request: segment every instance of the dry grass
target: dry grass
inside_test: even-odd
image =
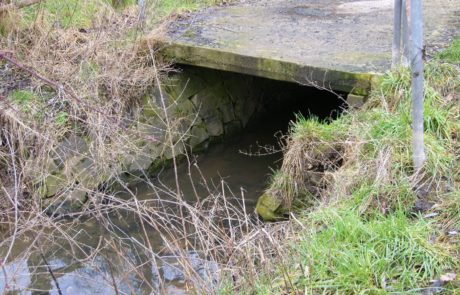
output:
[[[125,183],[123,167],[119,165],[120,158],[129,153],[140,153],[138,142],[155,140],[141,131],[150,128],[162,130],[166,149],[177,145],[177,120],[168,117],[169,107],[164,101],[155,107],[159,118],[153,122],[141,117],[140,102],[148,97],[154,86],[161,90],[161,76],[169,70],[168,66],[157,62],[154,49],[145,41],[136,21],[136,11],[128,9],[118,13],[108,8],[95,15],[90,28],[54,27],[39,15],[25,28],[10,28],[8,36],[0,40],[0,46],[6,59],[0,61],[1,104],[0,119],[2,123],[0,153],[1,217],[2,237],[0,245],[3,292],[31,288],[20,283],[27,276],[39,282],[48,280],[51,285],[34,285],[35,291],[55,290],[64,292],[66,275],[82,276],[92,286],[92,279],[98,280],[102,289],[118,294],[166,292],[171,284],[155,274],[166,265],[171,264],[184,274],[183,289],[198,293],[217,293],[224,282],[231,282],[237,289],[247,284],[246,275],[250,272],[255,283],[259,270],[273,255],[278,256],[283,249],[273,246],[293,234],[293,224],[264,225],[230,194],[224,183],[217,193],[213,190],[193,204],[184,201],[180,186],[165,187],[143,178],[154,194],[150,200],[139,200]],[[72,135],[89,137],[91,143],[85,156],[91,160],[91,169],[111,179],[112,185],[102,188],[87,187],[71,178],[65,179],[67,186],[56,198],[45,206],[37,188],[50,173],[51,164],[59,153],[59,145]],[[63,216],[59,214],[59,200],[75,187],[86,192],[90,198],[79,211]],[[56,266],[54,257],[67,257],[66,267]],[[14,266],[25,262],[28,266],[26,275]],[[126,193],[124,198],[117,197],[112,187],[117,187]],[[134,225],[138,230],[135,236],[124,229]],[[84,267],[83,273],[72,271]],[[97,230],[88,228],[97,224]],[[202,267],[196,268],[197,259]],[[85,271],[93,274],[85,277]]]
[[[140,49],[140,34],[130,38],[126,37],[129,32],[136,32],[135,16],[127,14],[121,15],[113,13],[108,17],[105,12],[95,20],[95,29],[84,31],[72,28],[66,29],[51,29],[38,21],[28,28],[10,35],[1,41],[2,51],[10,58],[16,60],[21,64],[2,63],[2,76],[6,77],[6,83],[14,81],[19,73],[25,78],[5,86],[8,91],[2,96],[9,97],[9,101],[2,100],[3,137],[14,133],[13,138],[21,156],[18,162],[19,167],[25,174],[22,178],[28,182],[36,182],[39,170],[46,174],[46,164],[56,151],[56,147],[62,139],[73,133],[82,134],[91,138],[92,144],[89,151],[93,161],[100,166],[100,173],[110,175],[115,172],[103,168],[114,166],[118,156],[126,152],[116,146],[135,149],[135,131],[128,127],[137,120],[139,102],[154,85],[155,76],[160,74],[152,66],[153,61],[151,53],[144,48]],[[31,193],[34,189],[28,185],[28,189]]]

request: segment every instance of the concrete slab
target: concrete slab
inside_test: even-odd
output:
[[[273,79],[308,84],[312,83],[318,86],[365,95],[371,86],[373,78],[389,69],[391,64],[391,54],[393,7],[393,0],[370,0],[366,1],[346,0],[254,0],[223,7],[214,7],[175,21],[170,24],[165,35],[156,40],[164,54],[179,63],[249,74]],[[431,48],[443,47],[454,34],[460,34],[460,0],[424,0],[426,44]]]

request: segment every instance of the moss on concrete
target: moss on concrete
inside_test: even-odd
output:
[[[157,41],[158,47],[163,48],[161,52],[163,56],[172,60],[177,63],[209,68],[225,71],[234,72],[282,81],[298,83],[314,86],[319,86],[332,89],[338,91],[351,92],[361,95],[367,95],[371,88],[375,73],[364,73],[348,71],[332,70],[328,68],[316,67],[282,60],[275,58],[270,58],[254,56],[246,56],[217,49],[200,46],[194,46],[177,42],[173,43],[161,41]]]
[[[282,217],[279,211],[282,201],[277,198],[268,194],[264,194],[259,197],[256,207],[256,212],[261,216],[264,221],[275,221],[281,219]]]

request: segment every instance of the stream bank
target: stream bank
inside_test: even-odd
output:
[[[158,168],[150,172],[150,178],[139,177],[111,197],[107,196],[105,205],[95,211],[90,211],[75,220],[66,232],[73,240],[62,239],[40,245],[40,250],[29,251],[26,257],[20,256],[5,266],[9,273],[16,274],[3,279],[9,284],[9,290],[21,291],[30,290],[40,290],[56,294],[59,288],[65,294],[72,294],[78,290],[82,290],[80,294],[114,294],[114,285],[120,292],[142,294],[148,294],[154,290],[170,294],[184,294],[193,285],[197,288],[213,288],[222,272],[222,267],[200,247],[190,247],[190,243],[198,243],[191,237],[189,242],[183,240],[181,219],[194,218],[190,213],[181,213],[180,204],[182,200],[205,211],[206,203],[219,202],[218,210],[234,210],[257,223],[257,218],[254,212],[257,199],[263,193],[270,181],[271,174],[281,166],[285,136],[296,117],[301,114],[308,117],[313,113],[325,119],[330,113],[330,102],[334,102],[338,113],[343,101],[329,93],[325,96],[321,91],[268,80],[255,82],[265,87],[251,90],[260,96],[259,104],[244,128],[230,135],[224,133],[213,138],[196,153],[191,148],[188,155],[179,162],[176,170],[172,168]],[[140,218],[132,207],[134,197],[148,213],[159,218],[171,218],[164,232]],[[27,238],[16,243],[15,254],[21,255],[28,246]],[[155,265],[149,262],[151,258],[142,245],[151,245],[155,255]],[[225,222],[226,215],[219,218],[208,216],[226,228],[230,227]],[[178,173],[181,199],[177,200],[175,177]],[[188,283],[189,271],[197,272],[194,281]],[[168,244],[175,240],[180,241],[173,252]],[[56,280],[51,277],[45,266],[50,265]],[[124,242],[119,246],[112,245],[118,238]],[[211,71],[212,76],[230,74]],[[196,230],[187,225],[190,236]],[[220,118],[220,112],[216,112],[212,118]],[[316,103],[317,99],[322,99],[324,105]],[[143,233],[143,227],[147,228],[147,238]],[[50,236],[54,235],[52,230],[44,234]],[[242,76],[240,81],[247,81],[248,77]],[[82,251],[74,249],[81,244]],[[185,268],[184,261],[191,264]],[[134,180],[135,172],[129,175]]]
[[[295,119],[294,113],[302,113],[306,116],[314,115],[322,119],[337,116],[346,104],[339,94],[332,93],[287,82],[283,82],[240,74],[187,66],[182,66],[178,73],[172,74],[165,78],[161,88],[156,87],[142,99],[137,110],[140,120],[127,128],[137,136],[125,154],[120,154],[118,162],[110,174],[99,173],[100,168],[90,149],[92,141],[90,136],[80,136],[72,134],[59,143],[53,156],[48,161],[48,176],[39,182],[38,191],[42,193],[43,206],[54,214],[65,214],[80,210],[88,199],[88,193],[104,186],[111,181],[111,177],[122,178],[124,182],[131,182],[141,177],[152,175],[166,163],[171,163],[172,156],[181,157],[187,154],[203,151],[214,144],[230,140],[242,132],[247,126],[249,121],[261,120],[257,128],[264,130],[279,120],[285,120],[283,130],[287,131],[289,120]]]

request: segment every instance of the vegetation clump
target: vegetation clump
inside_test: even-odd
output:
[[[410,72],[404,68],[386,73],[361,110],[346,110],[338,119],[331,122],[322,122],[315,118],[300,117],[292,124],[282,167],[275,174],[274,179],[266,193],[275,205],[269,213],[278,215],[278,220],[287,210],[302,229],[291,236],[285,251],[285,267],[277,267],[261,276],[254,287],[259,295],[269,291],[276,293],[286,290],[308,294],[339,293],[355,294],[362,293],[381,294],[407,292],[427,292],[435,290],[451,294],[459,291],[460,284],[454,279],[459,272],[460,245],[458,240],[459,218],[458,197],[460,190],[459,134],[460,128],[459,114],[460,84],[456,43],[426,65],[426,72],[424,124],[428,159],[423,171],[415,174],[411,159],[411,101]]]
[[[348,196],[363,183],[386,190],[398,184],[406,183],[413,185],[415,193],[420,190],[436,190],[447,185],[454,185],[457,181],[459,165],[455,162],[456,156],[457,138],[460,125],[456,119],[459,109],[457,105],[459,81],[457,69],[452,64],[433,62],[428,64],[426,71],[428,79],[426,87],[425,108],[425,127],[427,140],[426,149],[429,156],[423,175],[414,180],[409,147],[411,138],[410,105],[410,72],[404,69],[389,73],[383,78],[379,88],[375,90],[363,108],[357,111],[350,110],[332,122],[322,122],[314,118],[299,118],[291,127],[291,135],[288,141],[282,168],[280,172],[276,174],[268,193],[282,200],[285,207],[290,207],[294,200],[302,199],[308,202],[312,199],[338,199]],[[393,207],[395,199],[391,197],[372,204],[384,211]],[[440,187],[440,181],[446,185]]]

